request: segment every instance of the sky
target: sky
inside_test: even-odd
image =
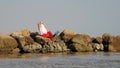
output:
[[[54,33],[57,31],[63,32],[62,31],[65,29],[67,29],[80,34],[87,34],[91,36],[102,36],[102,34],[106,33],[106,32],[111,34],[112,35],[120,35],[120,0],[0,0],[0,33],[10,33],[23,30],[24,29],[28,29],[32,32],[38,32],[37,25],[38,21],[46,22],[47,31],[48,29]]]

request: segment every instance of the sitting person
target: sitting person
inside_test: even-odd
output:
[[[44,24],[42,23],[40,22],[42,21],[38,22],[38,28],[39,32],[42,37],[49,38],[53,41],[54,41],[52,32],[51,31],[47,31],[47,30]]]

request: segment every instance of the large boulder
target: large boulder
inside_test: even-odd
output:
[[[17,40],[18,44],[18,46],[21,50],[21,52],[28,52],[32,53],[36,52],[40,52],[42,48],[42,46],[36,42],[34,42],[34,41],[30,36],[25,34],[24,36],[22,32],[17,32],[19,33],[16,32],[14,33],[12,33],[11,36],[15,38]],[[21,33],[22,33],[22,34],[21,35]]]
[[[36,36],[40,34],[37,32],[31,32],[30,35],[32,39],[36,42]]]
[[[63,41],[64,39],[64,42],[68,42],[75,34],[76,36],[76,33],[72,31],[65,29],[66,30],[62,30],[64,31],[60,33],[60,36]]]
[[[77,43],[72,43],[74,44],[70,44],[69,47],[71,51],[76,52],[89,52],[93,51],[92,45],[90,44],[87,45],[87,46]]]
[[[40,52],[42,48],[42,46],[36,42],[34,42],[34,40],[29,36],[21,36],[23,37],[18,37],[17,39],[19,43],[19,47],[25,52],[33,52],[31,53],[36,52]]]
[[[76,43],[78,43],[86,45],[89,43],[93,42],[92,41],[90,36],[86,34],[76,34],[71,40],[71,42]]]
[[[109,51],[116,52],[120,52],[120,36],[115,36],[117,37],[112,37],[112,40],[110,44],[109,45]]]
[[[102,36],[103,42],[102,42],[104,46],[104,51],[109,51],[109,46],[110,44],[113,40],[112,36],[113,38],[113,36],[108,33],[104,33]]]
[[[103,51],[104,49],[103,43],[102,45],[103,39],[100,37],[95,37],[97,38],[92,38],[92,45],[91,43],[92,46],[94,51]]]
[[[105,44],[109,43],[107,44],[111,43],[112,39],[112,35],[109,34],[109,33],[105,33],[102,35],[103,43],[107,43]]]
[[[36,39],[38,43],[42,45],[42,51],[45,52],[63,52],[68,50],[67,47],[63,41],[60,41],[54,42],[48,38],[44,38],[44,37],[38,35],[37,37],[36,35]]]
[[[13,49],[17,48],[18,45],[16,40],[10,36],[5,34],[0,34],[0,53],[11,53]]]
[[[70,41],[70,43],[72,44],[68,45],[68,49],[69,48],[73,51],[79,52],[84,51],[84,52],[89,51],[93,51],[93,49],[91,43],[91,39],[89,35],[83,34],[76,34]]]

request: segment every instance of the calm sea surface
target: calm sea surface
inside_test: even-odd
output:
[[[107,52],[91,53],[77,53],[79,52],[70,54],[62,53],[57,53],[41,54],[25,54],[18,56],[20,57],[8,58],[1,58],[0,61],[0,68],[120,68],[120,53],[116,52]]]

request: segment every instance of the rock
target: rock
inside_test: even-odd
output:
[[[38,35],[35,37],[37,42],[42,45],[45,45],[47,43],[52,43],[52,41],[48,38],[43,37],[39,35]]]
[[[115,36],[117,37],[112,37],[112,40],[110,44],[109,45],[109,51],[116,52],[120,52],[120,36]]]
[[[102,44],[103,40],[101,37],[95,37],[97,38],[93,38],[92,41],[94,43]]]
[[[51,41],[49,38],[45,38],[41,36],[36,36],[36,39],[38,43],[42,45],[43,49],[42,47],[43,52],[59,52],[68,51],[67,47],[63,41],[59,41],[55,42]]]
[[[52,42],[49,38],[45,38],[41,36],[37,35],[39,36],[36,36],[36,41],[40,44],[42,45],[42,52],[54,52],[54,45],[53,47],[54,43],[55,42]]]
[[[100,37],[95,37],[97,38],[92,38],[92,45],[91,43],[92,46],[94,51],[103,51],[104,49],[103,43],[102,45],[103,39]]]
[[[36,42],[34,42],[34,40],[31,38],[31,36],[29,36],[29,34],[27,34],[28,31],[27,30],[23,31],[23,33],[22,32],[16,32],[11,34],[12,37],[14,37],[17,41],[19,45],[18,46],[20,48],[21,52],[30,52],[30,53],[40,52],[42,48],[42,46]],[[24,34],[24,32],[26,33]],[[26,32],[25,31],[26,31]],[[22,34],[21,33],[22,33]]]
[[[64,42],[68,42],[75,34],[76,36],[76,33],[72,31],[65,29],[66,30],[62,30],[64,31],[60,33],[60,36],[63,41],[64,39]]]
[[[29,36],[25,36],[21,33],[23,32],[15,32],[10,35],[18,41],[18,43],[25,43],[22,45],[27,45],[35,43],[34,42],[34,40]]]
[[[33,53],[34,52],[40,52],[42,47],[41,45],[35,42],[34,41],[30,36],[21,36],[16,38],[19,44],[19,47],[22,51],[27,52]]]
[[[104,33],[102,36],[103,42],[102,42],[104,46],[104,51],[109,51],[109,45],[112,41],[112,36],[108,33]]]
[[[104,47],[103,44],[93,43],[92,42],[92,47],[94,51],[103,51]]]
[[[5,34],[0,34],[0,52],[3,53],[11,53],[11,52],[15,47],[16,49],[18,45],[16,40],[10,36]]]
[[[12,33],[9,35],[13,37],[14,38],[18,38],[16,37],[22,36],[22,32],[17,32],[19,31]]]
[[[82,51],[86,51],[84,52],[89,51],[93,51],[92,46],[91,44],[90,46],[91,40],[91,39],[89,35],[83,34],[77,34],[70,40],[71,44],[67,46],[69,47],[67,48],[69,48],[73,51],[81,52]]]
[[[70,41],[74,43],[78,43],[86,45],[89,43],[93,42],[92,41],[89,35],[83,34],[76,34]]]
[[[27,45],[34,44],[34,40],[29,36],[20,36],[16,38],[19,44],[20,45],[24,46]]]
[[[12,50],[12,54],[18,55],[20,53],[20,49],[18,48],[16,48]]]
[[[120,50],[120,36],[113,36],[108,33],[105,33],[105,35],[104,33],[102,37],[103,39],[104,51],[106,51],[119,52]]]
[[[24,30],[11,33],[10,36],[14,37],[15,38],[21,36],[30,36],[30,31],[28,29],[24,29]]]
[[[27,45],[34,44],[34,40],[29,36],[24,36],[25,41],[25,45]]]
[[[30,30],[26,29],[25,29],[21,31],[23,36],[30,36]]]
[[[61,37],[59,36],[55,36],[54,39],[55,42],[60,41],[61,41]]]
[[[108,33],[104,33],[102,36],[103,42],[107,43],[111,43],[112,39],[112,35],[111,35]]]
[[[40,34],[37,32],[31,32],[30,35],[32,39],[36,42],[36,38],[35,37]]]
[[[55,43],[54,47],[55,45],[55,52],[58,52],[56,51],[60,52],[64,52],[69,51],[69,50],[64,42],[65,41],[61,41],[57,42],[53,42]]]
[[[22,48],[24,51],[25,52],[34,53],[38,53],[42,51],[42,46],[39,44],[35,42],[34,44],[31,44],[23,46]]]
[[[89,52],[93,51],[93,49],[91,45],[89,44],[86,46],[79,43],[72,43],[74,44],[70,44],[69,47],[71,51],[76,52]]]

